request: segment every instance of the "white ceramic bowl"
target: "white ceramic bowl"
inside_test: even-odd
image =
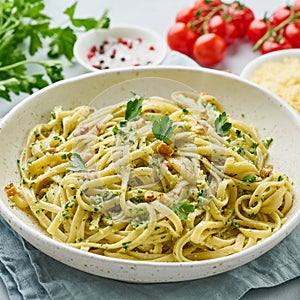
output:
[[[275,51],[259,56],[248,63],[241,72],[240,76],[244,79],[251,80],[251,82],[255,71],[262,66],[262,64],[270,62],[281,62],[286,58],[296,58],[300,59],[300,49],[287,49],[285,50]]]
[[[85,68],[90,71],[98,71],[103,68],[125,68],[133,66],[154,65],[161,64],[167,53],[167,46],[163,38],[156,33],[148,29],[135,26],[116,26],[106,29],[97,29],[91,30],[81,35],[77,40],[74,46],[74,55],[78,62]],[[88,58],[88,54],[92,47],[96,47],[96,50],[91,58]],[[99,54],[99,52],[101,45],[103,50],[106,53]],[[113,51],[116,51],[112,57]]]
[[[0,139],[6,142],[1,145],[0,160],[1,164],[0,173],[0,211],[2,215],[10,225],[14,229],[33,245],[48,255],[61,262],[86,272],[114,279],[132,282],[172,282],[189,280],[206,277],[233,269],[255,259],[273,247],[282,240],[300,223],[300,180],[299,155],[300,141],[299,137],[300,125],[300,120],[296,113],[281,100],[272,94],[234,75],[214,70],[157,66],[153,68],[134,68],[115,71],[111,70],[89,74],[56,83],[38,92],[24,100],[2,119],[0,125]],[[215,259],[195,262],[177,263],[169,263],[122,260],[84,252],[53,240],[47,236],[27,214],[16,208],[11,208],[4,190],[6,183],[17,182],[19,178],[16,161],[24,144],[24,140],[29,128],[47,119],[54,106],[61,105],[66,109],[80,105],[87,104],[106,88],[125,80],[144,77],[157,77],[173,79],[188,85],[199,91],[205,91],[214,95],[220,100],[226,111],[234,118],[240,119],[253,124],[257,127],[263,138],[272,136],[275,140],[270,150],[270,158],[278,171],[287,173],[294,184],[296,192],[296,198],[287,220],[281,229],[260,243],[248,249],[229,256]],[[154,90],[159,96],[165,93],[165,85]]]
[[[287,49],[278,51],[271,52],[258,57],[248,63],[242,71],[240,75],[242,78],[254,82],[276,94],[283,99],[297,111],[300,112],[299,85],[299,71],[300,49]],[[255,72],[259,71],[258,76]],[[269,72],[267,73],[263,75],[263,72]],[[270,67],[270,64],[275,67]]]

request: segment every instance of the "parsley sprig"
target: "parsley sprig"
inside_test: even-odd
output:
[[[165,114],[159,119],[154,120],[152,127],[152,131],[155,137],[160,140],[166,142],[168,142],[176,126],[177,125],[173,125],[173,121],[171,120],[167,114]]]
[[[71,152],[66,155],[69,160],[70,167],[65,167],[65,168],[70,171],[77,172],[86,170],[86,166],[85,163],[80,155],[81,154],[79,154],[75,152],[73,153]]]
[[[131,100],[127,102],[127,105],[125,113],[125,120],[128,121],[132,121],[138,118],[142,110],[142,103],[144,99],[143,97],[138,95],[134,92],[130,92],[133,94],[134,98]]]
[[[216,119],[215,121],[215,125],[216,131],[218,135],[223,136],[228,135],[232,126],[233,125],[229,122],[228,121],[226,112],[222,112]]]
[[[63,12],[68,17],[68,21],[65,26],[52,27],[51,17],[44,13],[45,4],[43,0],[2,0],[0,3],[0,98],[11,101],[11,93],[18,95],[22,93],[32,94],[36,89],[41,89],[49,84],[63,79],[63,68],[70,63],[73,57],[73,47],[76,40],[75,28],[83,28],[83,30],[88,30],[92,28],[108,28],[110,20],[107,15],[107,11],[105,11],[99,20],[89,18],[85,19],[78,19],[74,17],[77,1]],[[36,60],[31,58],[42,49],[48,49],[47,54],[48,58],[44,60]],[[27,66],[30,64],[38,65],[41,69],[41,73],[32,74],[27,71]],[[52,60],[60,57],[65,57],[68,63]]]

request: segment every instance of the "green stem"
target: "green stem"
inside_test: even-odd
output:
[[[3,66],[4,67],[0,67],[0,72],[6,71],[10,69],[11,69],[27,64],[36,64],[38,65],[45,66],[52,63],[52,64],[61,65],[59,64],[63,65],[63,63],[56,61],[46,61],[28,60],[23,60],[12,64]]]
[[[0,72],[10,70],[8,69],[12,69],[26,64],[32,63],[35,63],[35,61],[23,60],[12,64],[3,66],[4,67],[0,67]]]
[[[208,22],[218,11],[222,10],[229,5],[227,4],[224,3],[224,4],[217,7],[214,7],[206,16],[202,17],[200,16],[198,20],[194,22],[191,22],[188,26],[192,29],[197,32],[202,33],[201,30],[202,29],[204,33],[208,33]],[[195,27],[199,24],[201,24],[202,25],[198,28]],[[201,9],[199,9],[199,10],[201,14]]]
[[[209,32],[208,25],[209,20],[218,12],[222,10],[227,6],[228,6],[227,4],[223,4],[223,5],[216,7],[211,10],[211,12],[210,12],[205,16],[202,27],[205,34]]]
[[[9,84],[15,83],[15,84],[19,82],[16,78],[8,78],[10,79],[1,80],[0,82],[0,86],[6,85]]]
[[[254,52],[258,50],[267,39],[272,36],[276,33],[281,30],[287,25],[299,17],[300,17],[300,13],[294,13],[292,10],[292,13],[289,18],[282,22],[274,28],[270,28],[270,24],[268,30],[263,37],[259,39],[253,47],[252,49]]]

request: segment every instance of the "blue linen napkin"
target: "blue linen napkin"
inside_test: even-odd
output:
[[[298,226],[287,238],[261,257],[245,265],[231,271],[207,278],[185,282],[153,284],[138,284],[122,282],[96,276],[71,268],[47,256],[29,244],[10,227],[0,215],[0,275],[6,286],[10,298],[14,300],[45,299],[59,300],[112,299],[149,300],[156,299],[172,300],[181,299],[200,299],[214,299],[218,300],[229,299],[233,300],[239,299],[249,290],[253,288],[270,287],[300,276],[300,227]],[[171,52],[163,63],[167,65],[175,65],[196,66],[195,62],[179,53]]]

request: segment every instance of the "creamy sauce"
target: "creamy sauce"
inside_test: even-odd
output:
[[[93,45],[87,54],[87,58],[92,66],[99,69],[104,69],[126,67],[146,65],[151,65],[154,61],[157,54],[155,45],[149,43],[141,38],[134,39],[128,38],[113,38],[111,37],[101,42],[99,45]]]

